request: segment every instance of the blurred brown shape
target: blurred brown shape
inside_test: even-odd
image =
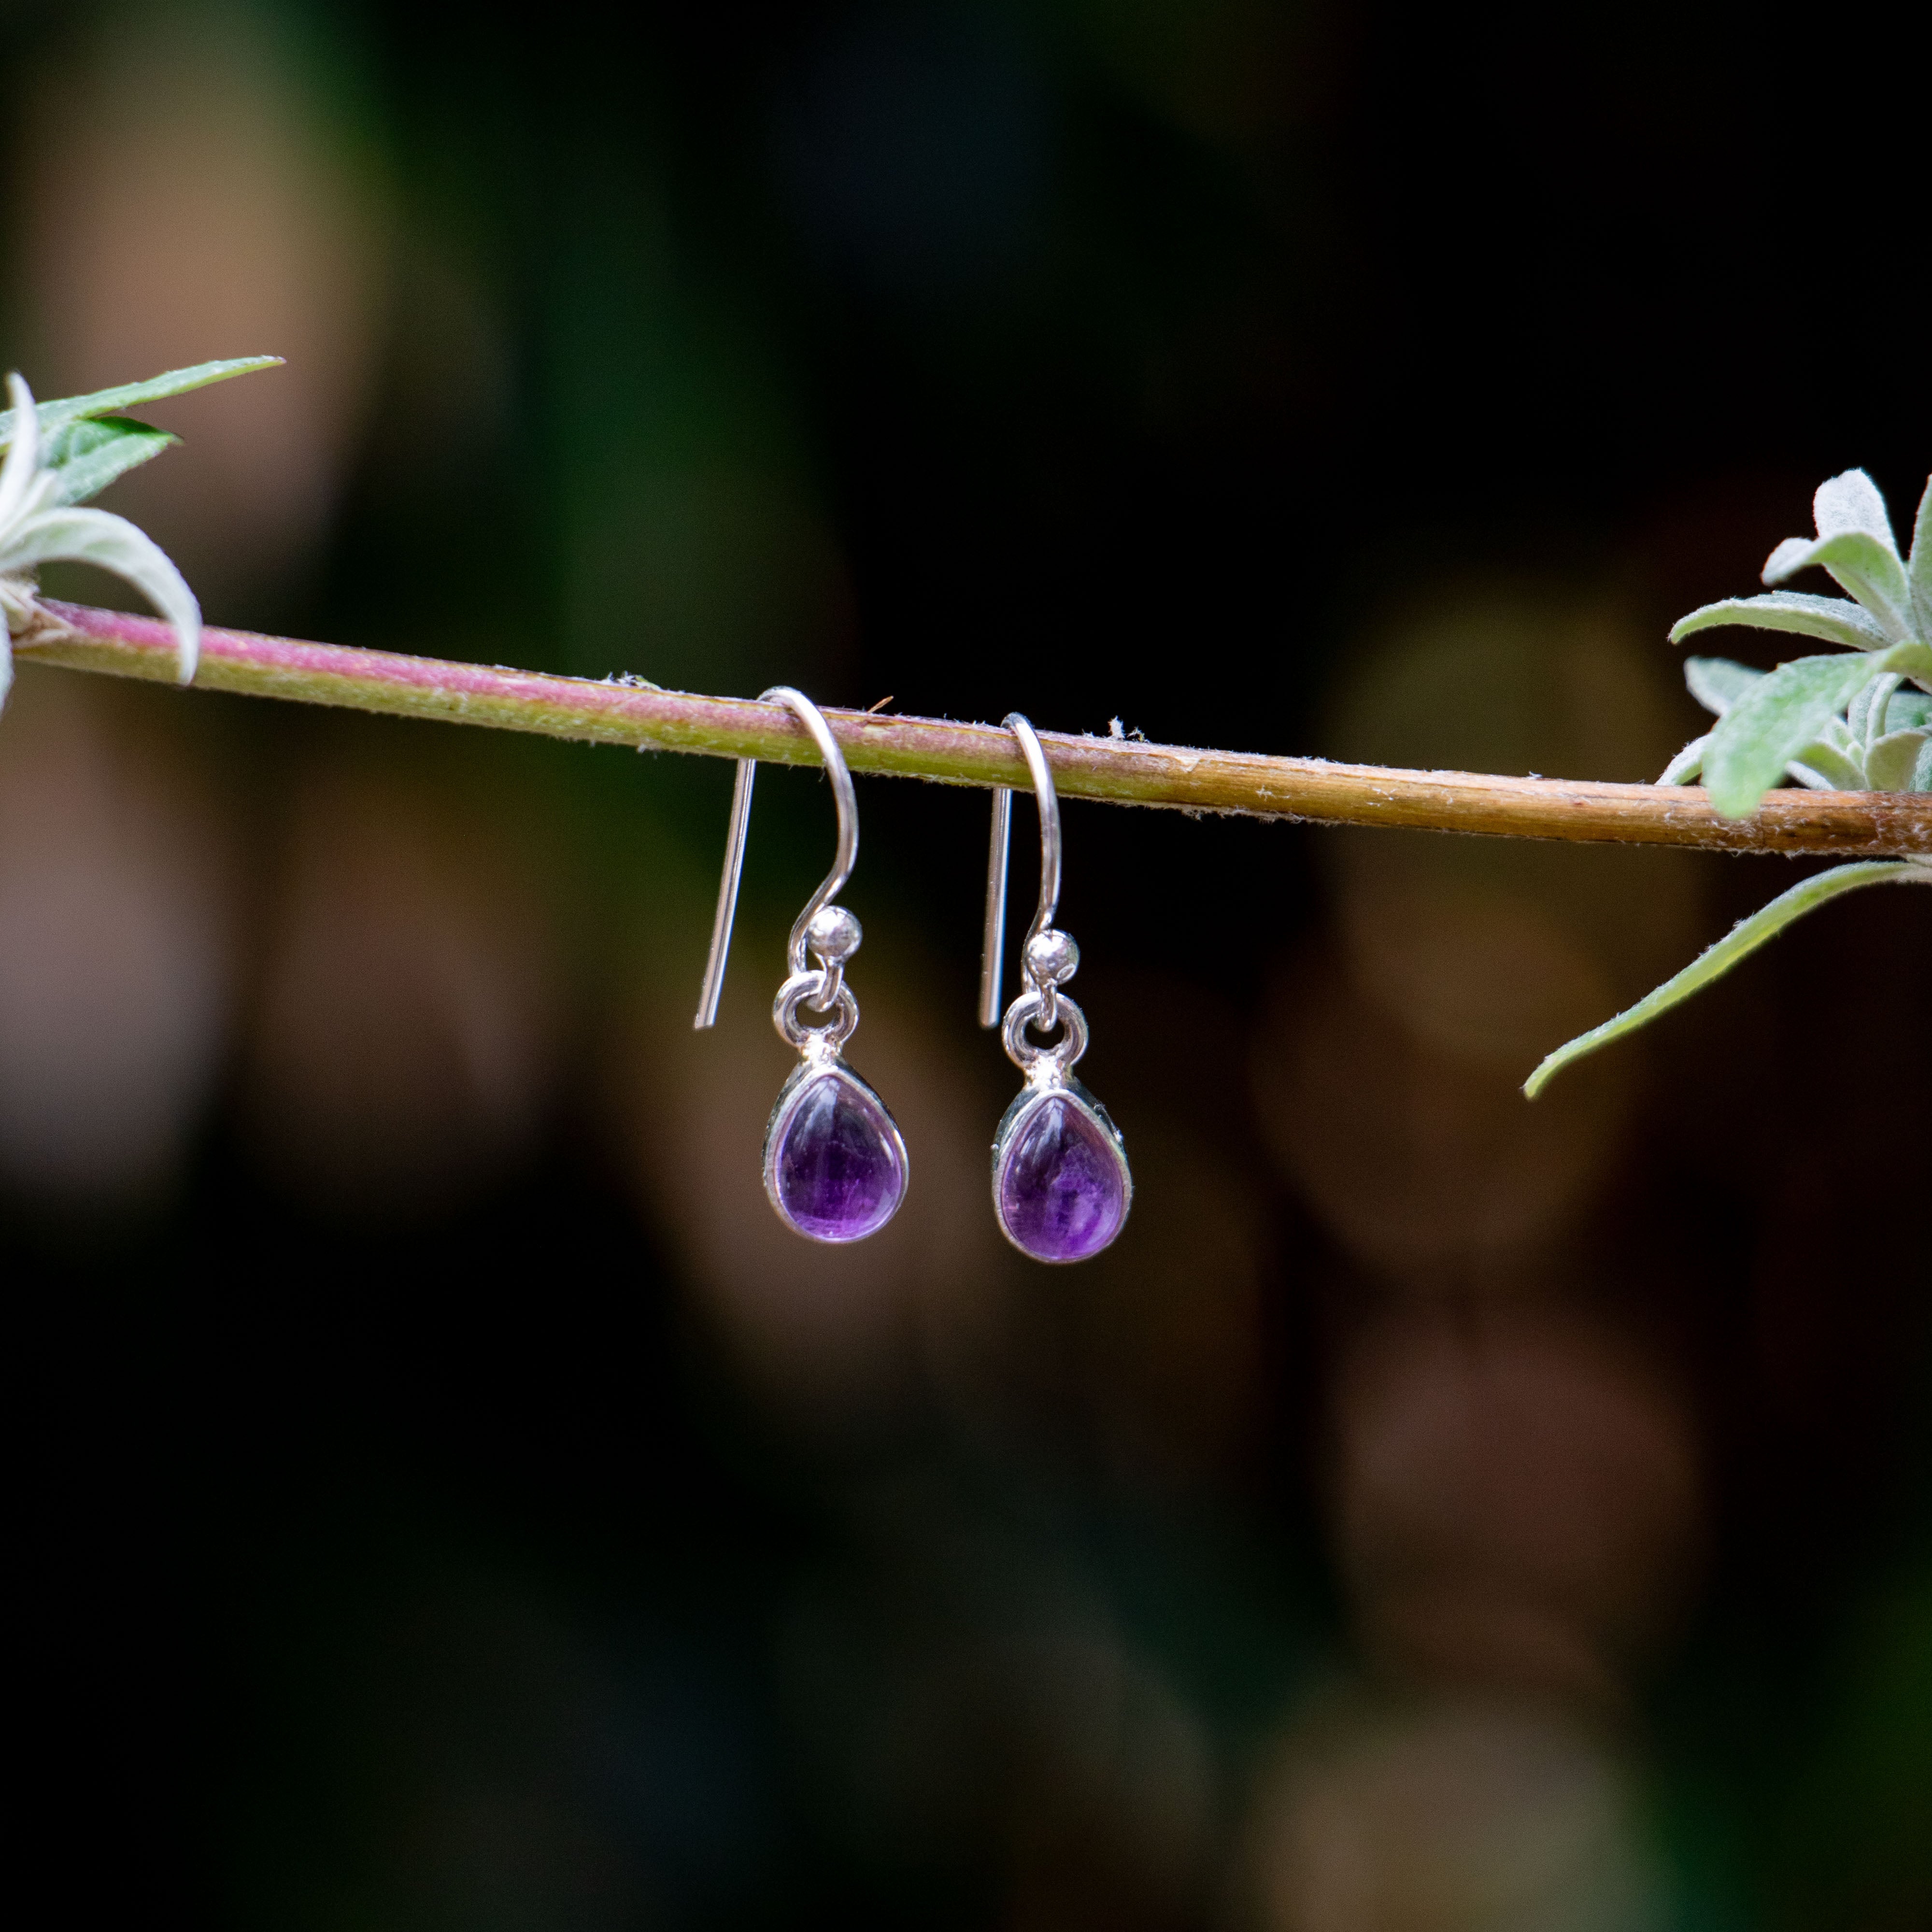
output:
[[[1341,830],[1318,847],[1336,891],[1352,968],[1366,990],[1418,1036],[1454,1054],[1520,1064],[1520,1078],[1568,1033],[1602,1020],[1681,966],[1695,935],[1702,873],[1693,854],[1608,847],[1584,849],[1498,838],[1392,838]],[[1585,584],[1503,580],[1449,585],[1414,603],[1365,645],[1323,727],[1334,754],[1393,765],[1630,781],[1654,779],[1681,742],[1681,714],[1670,694],[1678,669],[1624,611]]]
[[[1674,970],[1693,947],[1702,873],[1694,854],[1609,847],[1586,849],[1507,840],[1400,838],[1345,829],[1323,840],[1318,852],[1335,884],[1353,968],[1366,988],[1414,1031],[1448,1050],[1519,1056],[1522,1076],[1567,1030],[1603,1018]],[[1622,781],[1652,780],[1682,742],[1681,710],[1671,692],[1678,668],[1619,606],[1604,602],[1591,585],[1507,580],[1445,585],[1396,616],[1358,656],[1324,724],[1324,744],[1334,755],[1394,765]]]
[[[1264,1215],[1246,1173],[1172,1118],[1130,1106],[1126,1118],[1138,1204],[1116,1246],[1081,1268],[1036,1272],[1021,1305],[1034,1346],[1028,1351],[1027,1372],[1047,1379],[1059,1370],[1070,1384],[1052,1390],[1047,1412],[1080,1416],[1114,1469],[1140,1488],[1156,1491],[1225,1479],[1255,1452],[1264,1436],[1267,1350],[1263,1331],[1269,1247]]]
[[[0,730],[0,1182],[48,1209],[73,1210],[141,1207],[163,1197],[176,1178],[223,1054],[232,995],[235,920],[233,854],[216,807],[151,694],[31,668],[22,670]]]
[[[1160,113],[1202,140],[1238,149],[1258,148],[1322,103],[1314,75],[1328,80],[1317,26],[1322,10],[1307,4],[1289,8],[1263,0],[1076,0],[1068,9],[1100,57],[1135,93]]]
[[[366,770],[320,770],[300,785],[277,873],[278,891],[253,1029],[244,1112],[260,1154],[290,1190],[337,1212],[386,1215],[436,1212],[485,1184],[532,1144],[551,1094],[565,989],[550,908],[510,832],[510,814],[468,805],[456,788]]]
[[[81,392],[224,356],[280,354],[289,364],[142,412],[186,437],[186,446],[117,485],[112,502],[168,550],[212,612],[275,587],[303,564],[328,516],[368,394],[382,304],[387,218],[380,182],[316,87],[260,22],[224,9],[118,8],[63,67],[44,75],[22,128],[25,236],[20,285],[32,304],[24,321],[35,346],[28,374],[41,395]]]
[[[1661,1896],[1636,1828],[1635,1808],[1623,1768],[1590,1732],[1530,1707],[1460,1698],[1394,1709],[1349,1698],[1321,1713],[1288,1740],[1273,1774],[1262,1784],[1250,1826],[1250,1856],[1259,1917],[1270,1932],[1642,1932],[1660,1924]]]
[[[1270,1000],[1256,1042],[1252,1077],[1262,1133],[1314,1212],[1354,1257],[1420,1290],[1437,1292],[1519,1281],[1533,1252],[1592,1199],[1628,1109],[1630,1061],[1608,1055],[1586,1063],[1532,1108],[1520,1093],[1520,1060],[1481,1033],[1482,1054],[1466,1058],[1417,1039],[1398,1018],[1349,983],[1332,957],[1315,955],[1283,978]],[[1436,1032],[1463,1042],[1493,1012],[1509,1012],[1508,986],[1532,976],[1531,952],[1486,985],[1479,976],[1440,982],[1423,1015]],[[1507,926],[1485,938],[1478,954],[1512,946],[1516,938]],[[1521,1006],[1533,1016],[1539,995],[1532,985]]]
[[[1336,1515],[1343,1566],[1371,1652],[1412,1678],[1508,1684],[1601,1701],[1614,1697],[1622,1666],[1655,1639],[1683,1598],[1701,1515],[1696,1449],[1683,1409],[1630,1351],[1579,1318],[1486,1311],[1461,1322],[1441,1312],[1391,1316],[1358,1339],[1345,1363],[1336,1396]]]
[[[1251,1062],[1256,1102],[1266,1139],[1313,1210],[1358,1264],[1412,1289],[1537,1288],[1554,1245],[1576,1226],[1614,1172],[1648,1054],[1640,1041],[1581,1064],[1532,1106],[1519,1087],[1544,1054],[1639,998],[1694,950],[1698,874],[1688,855],[1605,848],[1573,851],[1515,842],[1405,838],[1343,830],[1325,837],[1319,850],[1334,886],[1337,933],[1286,974],[1266,1010]],[[1390,764],[1617,778],[1652,776],[1676,745],[1671,706],[1628,619],[1588,586],[1508,580],[1444,586],[1396,616],[1357,660],[1324,729],[1337,753]]]
[[[802,1415],[863,1412],[870,1400],[903,1394],[910,1378],[980,1379],[1012,1268],[992,1219],[988,1192],[991,1136],[999,1108],[993,1094],[923,1019],[938,997],[871,944],[853,969],[864,1019],[848,1050],[852,1065],[878,1090],[905,1135],[910,1162],[904,1203],[887,1227],[863,1242],[831,1247],[802,1239],[780,1222],[763,1192],[760,1161],[764,1126],[781,1084],[796,1060],[772,1029],[770,1004],[784,956],[782,940],[741,919],[716,1030],[694,1034],[688,1016],[698,982],[653,978],[638,988],[628,1019],[634,1037],[614,1096],[640,1193],[689,1262],[689,1274],[758,1382]]]
[[[1677,674],[1660,639],[1643,635],[1626,609],[1586,580],[1475,576],[1432,585],[1392,614],[1355,657],[1324,722],[1324,743],[1329,756],[1398,765],[1648,783],[1678,748],[1678,710],[1670,694]]]
[[[1365,995],[1426,1049],[1466,1064],[1490,1065],[1506,1075],[1534,1063],[1550,1046],[1589,1027],[1614,1009],[1615,992],[1606,967],[1580,938],[1528,896],[1472,881],[1390,879],[1382,868],[1361,868],[1351,879],[1339,910],[1351,976]]]

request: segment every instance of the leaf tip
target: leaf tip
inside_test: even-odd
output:
[[[1768,788],[1762,790],[1726,786],[1713,783],[1707,767],[1706,776],[1706,788],[1711,805],[1720,817],[1735,822],[1748,819],[1757,808]]]

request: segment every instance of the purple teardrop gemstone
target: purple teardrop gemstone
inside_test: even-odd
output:
[[[1076,1262],[1099,1252],[1112,1242],[1124,1221],[1130,1187],[1125,1160],[1113,1136],[1085,1107],[1068,1094],[1055,1094],[1034,1105],[1022,1119],[1006,1146],[995,1178],[995,1194],[1001,1225],[1018,1246],[1034,1258],[1047,1262]]]
[[[903,1143],[883,1106],[862,1082],[845,1071],[829,1070],[807,1076],[781,1104],[764,1164],[768,1192],[782,1216],[799,1232],[818,1240],[840,1244],[862,1239],[884,1226],[896,1212],[904,1195],[906,1172]]]

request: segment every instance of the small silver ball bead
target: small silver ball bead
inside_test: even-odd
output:
[[[1051,928],[1033,937],[1027,943],[1024,952],[1027,974],[1038,984],[1064,985],[1076,974],[1079,959],[1079,948],[1069,934]]]
[[[836,904],[823,907],[813,917],[806,930],[808,946],[827,965],[848,960],[860,948],[862,934],[860,922],[851,912]]]

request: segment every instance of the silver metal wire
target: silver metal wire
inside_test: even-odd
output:
[[[733,930],[757,761],[742,758],[737,761],[720,889],[698,1010],[694,1022],[694,1030],[706,1030],[715,1025]]]
[[[774,1023],[782,1039],[795,1048],[802,1050],[814,1042],[826,1044],[835,1052],[850,1038],[859,1024],[860,1013],[856,1000],[850,987],[842,984],[835,991],[826,988],[824,974],[807,972],[787,980],[780,989],[774,1005]],[[826,1026],[808,1027],[799,1018],[800,1007],[808,1005],[813,1011],[832,1012],[835,1017]]]
[[[1012,792],[1000,787],[993,790],[978,1021],[982,1028],[989,1029],[1000,1022],[1003,965]]]
[[[790,976],[805,973],[808,930],[814,917],[843,887],[855,866],[858,848],[858,824],[855,791],[843,754],[817,705],[793,687],[778,686],[762,692],[759,702],[782,702],[792,710],[812,737],[820,752],[834,791],[838,823],[836,855],[832,868],[806,905],[792,928],[787,956]],[[718,904],[694,1028],[703,1030],[715,1024],[730,946],[741,880],[756,760],[738,760]],[[836,988],[826,988],[826,1005],[838,1004]]]
[[[1016,734],[1032,778],[1040,825],[1041,851],[1039,900],[1027,937],[1029,941],[1052,926],[1060,890],[1062,842],[1057,796],[1052,773],[1037,735],[1024,714],[1008,713],[1002,724]],[[994,790],[979,1012],[980,1025],[989,1028],[1000,1021],[1012,793],[1002,788]],[[1050,1010],[1054,1001],[1053,988],[1049,984],[1040,988]]]

